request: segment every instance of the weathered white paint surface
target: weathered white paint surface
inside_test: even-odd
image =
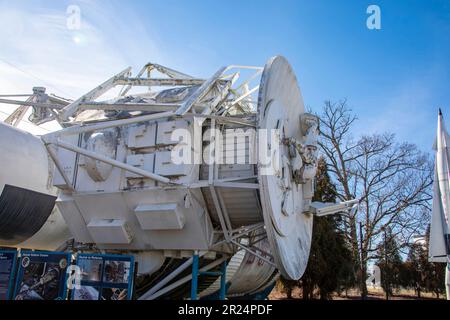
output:
[[[296,185],[289,181],[290,190],[284,190],[280,185],[280,177],[273,175],[259,175],[262,207],[263,207],[264,219],[272,253],[276,263],[283,275],[292,279],[299,279],[303,274],[307,264],[311,243],[313,216],[303,212],[305,198],[303,194],[305,185]],[[289,63],[282,57],[273,57],[266,65],[262,77],[258,104],[259,122],[260,128],[272,129],[279,128],[289,138],[301,139],[300,117],[304,112],[303,100],[295,76]],[[286,213],[282,212],[283,200],[290,203]],[[286,151],[281,150],[281,158]]]

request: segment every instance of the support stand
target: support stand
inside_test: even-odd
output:
[[[198,277],[204,275],[217,276],[221,276],[219,295],[219,300],[225,300],[227,288],[226,281],[226,274],[227,262],[223,261],[221,265],[221,269],[219,272],[207,271],[199,271],[199,256],[197,252],[193,256],[192,270],[191,291],[191,300],[198,300],[198,294],[197,296],[198,286]]]

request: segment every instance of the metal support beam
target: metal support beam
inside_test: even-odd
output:
[[[253,180],[257,179],[257,175],[252,175],[254,176],[240,177],[235,177],[219,179],[215,180],[215,182],[220,182],[218,183],[227,182],[232,182],[248,180]]]
[[[152,300],[157,298],[169,292],[192,279],[192,274],[190,274],[178,280],[166,287],[160,290],[148,298],[147,300]],[[227,257],[223,257],[211,263],[206,266],[199,269],[199,272],[208,271],[222,263],[222,262],[227,260]]]
[[[198,289],[198,285],[199,265],[199,257],[197,251],[193,256],[192,271],[191,290],[191,300],[197,300],[198,298],[197,293]]]
[[[214,83],[218,85],[216,87],[219,91],[218,95],[214,98],[214,100],[210,102],[208,107],[204,108],[201,113],[203,115],[208,115],[214,112],[217,108],[217,107],[222,105],[223,103],[227,98],[230,93],[230,90],[232,86],[237,80],[239,77],[239,73],[237,72],[232,75],[232,76],[230,80],[227,81],[222,85],[219,80]]]
[[[255,79],[262,74],[263,70],[264,69],[261,69],[257,71],[246,80],[241,83],[240,84],[235,90],[238,90],[242,88],[247,85]]]
[[[216,138],[215,131],[215,119],[211,119],[211,131],[210,144],[214,147],[210,149],[210,160],[213,159],[212,163],[209,165],[208,178],[208,182],[209,188],[219,220],[225,239],[229,240],[230,236],[228,228],[229,228],[229,219],[225,218],[214,184],[215,175],[216,159],[218,143]]]
[[[169,275],[159,282],[139,298],[139,300],[146,300],[150,297],[156,292],[161,289],[161,288],[172,280],[183,271],[193,264],[193,257],[191,257]],[[200,256],[203,255],[202,253]]]
[[[125,96],[132,87],[133,86],[129,85],[127,86],[122,88],[122,90],[119,94],[119,96]],[[139,78],[143,75],[146,70],[149,70],[150,67],[149,64],[148,64],[144,66],[137,75],[138,79]]]
[[[258,183],[247,183],[229,182],[222,182],[218,181],[214,183],[214,186],[218,187],[235,188],[255,189],[259,189],[259,187],[260,187]]]
[[[105,110],[130,111],[157,112],[174,111],[179,108],[180,104],[168,103],[114,103],[94,102],[85,102],[81,104],[79,110]]]
[[[65,107],[62,112],[61,116],[63,120],[67,120],[78,111],[79,106],[82,102],[94,100],[115,86],[115,81],[119,78],[121,78],[130,73],[132,67],[129,67],[124,70],[109,79],[103,83],[87,93]]]
[[[163,78],[127,78],[123,77],[115,80],[114,83],[116,85],[120,85],[143,86],[188,86],[201,85],[206,81],[203,79],[185,79]]]
[[[230,236],[231,236],[232,225],[231,222],[228,211],[226,207],[226,204],[224,200],[220,190],[219,189],[215,189],[216,194],[219,201],[220,206],[221,206],[224,218],[225,218],[225,222],[227,226],[227,230]]]
[[[167,67],[159,64],[153,63],[149,63],[145,66],[148,68],[153,68],[160,72],[161,73],[165,74],[172,78],[179,78],[188,79],[193,78],[193,77],[189,75],[173,69]]]
[[[59,140],[52,142],[43,140],[47,143],[53,143],[60,147],[83,155],[109,164],[116,167],[120,168],[144,177],[161,182],[166,184],[181,185],[180,183],[174,182],[167,178],[138,168],[113,159],[87,150],[64,142]]]
[[[308,212],[309,212],[317,216],[323,216],[335,214],[347,214],[351,211],[357,210],[360,199],[354,199],[338,203],[331,203],[313,202],[310,204]]]
[[[259,258],[265,262],[271,265],[276,268],[278,268],[275,263],[274,263],[268,259],[264,257],[256,252],[241,244],[233,240],[230,241],[239,247],[243,249],[251,254],[252,254]]]
[[[174,112],[169,111],[147,115],[117,120],[105,121],[99,123],[87,124],[82,124],[66,128],[59,131],[55,133],[51,133],[45,136],[52,136],[69,135],[95,131],[100,130],[141,122],[153,120],[174,116]]]
[[[33,95],[34,94],[1,94],[0,97],[2,98],[17,97],[29,97]]]
[[[221,283],[219,295],[219,299],[221,300],[225,300],[226,296],[227,287],[226,282],[226,275],[227,263],[225,260],[222,264],[221,269]]]
[[[52,146],[44,142],[44,144],[50,157],[53,161],[58,171],[61,175],[66,184],[68,189],[73,192],[74,191],[75,191],[74,187],[64,171],[63,168],[62,164],[59,161],[57,156],[54,151]]]
[[[199,271],[199,259],[198,254],[194,254],[193,259],[192,269],[191,290],[191,300],[198,300],[198,277],[202,275],[207,275],[220,276],[220,284],[219,299],[225,301],[227,288],[226,283],[226,273],[227,263],[225,259],[222,263],[220,272]]]
[[[237,118],[239,117],[222,116],[206,114],[201,114],[187,113],[183,116],[186,117],[191,117],[204,118],[215,119],[219,122],[224,123],[233,123],[252,127],[256,127],[256,120],[254,121],[249,121],[245,119]]]
[[[234,69],[245,69],[254,70],[263,71],[264,69],[264,67],[253,66],[237,65],[229,65],[227,68],[227,70]]]
[[[241,101],[255,92],[259,89],[259,85],[258,85],[244,94],[240,96],[232,102],[231,101],[231,106],[233,106]]]
[[[267,234],[261,236],[255,240],[254,238],[250,238],[251,242],[250,243],[251,246],[253,246],[258,243],[268,238],[267,235]]]
[[[182,105],[175,113],[178,115],[183,115],[188,112],[189,112],[193,105],[197,103],[213,86],[215,83],[227,68],[226,67],[222,67],[209,79],[202,84]]]
[[[4,120],[4,122],[11,125],[15,127],[19,125],[29,108],[29,107],[30,106],[22,105],[19,107]],[[36,96],[32,95],[25,101],[28,102],[34,102]]]
[[[233,235],[227,240],[223,240],[216,243],[212,245],[212,247],[216,247],[223,244],[229,243],[236,239],[245,237],[247,235],[252,232],[264,227],[264,223],[258,223],[258,224],[251,226],[246,227],[242,227],[236,230],[232,231]]]
[[[189,184],[189,188],[200,188],[207,187],[211,185],[217,187],[229,188],[250,189],[257,189],[259,188],[259,184],[255,183],[241,183],[235,182],[229,181],[231,182],[225,181],[228,179],[216,179],[218,180],[214,180],[211,184],[209,181],[205,180],[201,180],[197,182]],[[239,178],[239,180],[243,180],[254,179],[254,176],[248,176],[250,177],[245,177]]]
[[[147,71],[148,76],[149,77],[145,79],[150,79],[150,73],[152,69],[155,69],[161,73],[166,75],[170,77],[170,78],[189,79],[193,79],[193,77],[191,76],[178,71],[158,64],[152,63],[147,63],[139,72],[136,77],[137,78],[141,78],[143,74]],[[132,88],[132,84],[128,84],[121,92],[119,95],[121,96],[125,96],[129,91]]]
[[[30,106],[38,108],[47,108],[54,109],[58,110],[63,109],[64,106],[58,104],[42,103],[33,102],[30,100],[25,101],[6,99],[0,99],[0,103],[5,104],[10,104],[24,106]]]

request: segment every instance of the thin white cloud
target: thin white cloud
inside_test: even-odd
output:
[[[161,59],[155,41],[143,22],[132,12],[118,6],[115,2],[77,1],[68,2],[64,5],[60,2],[50,1],[31,6],[24,2],[1,1],[0,6],[0,40],[2,44],[0,52],[0,94],[13,93],[30,93],[33,86],[47,86],[47,92],[70,98],[76,98],[131,64],[135,70],[149,60],[157,61]],[[66,23],[67,19],[66,9],[69,4],[79,5],[81,12],[81,30],[69,30]],[[15,109],[11,106],[0,105],[0,120]]]

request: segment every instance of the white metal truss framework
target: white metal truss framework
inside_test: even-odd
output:
[[[22,120],[31,106],[33,111],[30,117],[31,122],[37,125],[50,121],[55,120],[59,110],[61,110],[71,102],[70,100],[50,94],[51,95],[46,95],[44,87],[33,87],[33,94],[0,95],[0,103],[15,105],[19,105],[19,107],[8,116],[4,121],[4,122],[13,126],[17,126]],[[18,98],[20,97],[27,97],[26,101],[15,100],[9,98]]]
[[[215,127],[220,124],[237,124],[253,128],[257,127],[255,114],[260,77],[263,71],[263,67],[232,65],[220,68],[210,79],[199,79],[155,63],[148,63],[132,78],[131,67],[125,69],[74,101],[67,100],[54,96],[46,96],[52,99],[37,99],[39,92],[35,92],[31,95],[14,95],[13,97],[28,96],[28,101],[5,99],[13,96],[0,96],[0,103],[15,104],[21,105],[11,117],[10,121],[19,122],[29,107],[50,110],[51,117],[39,119],[39,123],[56,120],[63,126],[62,130],[42,136],[45,146],[56,167],[71,191],[74,187],[65,173],[55,153],[55,147],[59,147],[111,165],[133,173],[159,182],[170,188],[182,188],[193,189],[205,187],[209,188],[220,223],[220,229],[214,232],[222,234],[223,238],[211,246],[215,248],[224,244],[233,246],[235,251],[240,248],[256,256],[262,260],[274,266],[273,257],[268,253],[254,246],[256,242],[265,239],[264,223],[233,229],[226,208],[223,203],[220,191],[217,187],[226,188],[243,188],[258,189],[260,185],[241,181],[257,178],[254,176],[224,179],[218,179],[218,167],[214,162],[209,166],[208,179],[190,184],[183,184],[170,179],[62,141],[61,137],[68,135],[77,134],[165,118],[177,119],[194,117],[201,120],[210,119],[211,143],[218,143],[215,136]],[[108,101],[98,102],[98,98],[117,86],[122,86],[117,97],[125,97],[133,87],[147,87],[150,92],[155,87],[198,87],[181,103],[116,103]],[[141,111],[145,114],[120,119],[82,122],[76,120],[76,116],[86,110]],[[243,245],[239,240],[263,229],[256,240],[248,241],[249,245]],[[158,78],[150,76],[155,71],[164,76]],[[244,71],[251,74],[246,77],[240,77]],[[210,148],[214,154],[218,148]],[[209,155],[215,158],[215,154]]]

